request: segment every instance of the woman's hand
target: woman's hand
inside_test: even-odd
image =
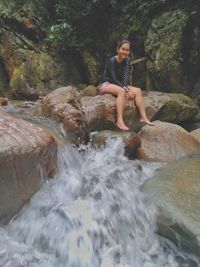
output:
[[[129,89],[127,93],[126,92],[126,96],[127,100],[133,100],[135,98],[135,94]]]

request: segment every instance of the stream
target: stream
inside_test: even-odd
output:
[[[58,163],[59,171],[53,179],[47,180],[43,177],[41,188],[9,223],[4,227],[0,228],[0,267],[166,267],[195,267],[200,266],[199,259],[181,251],[170,241],[156,234],[156,209],[145,198],[139,188],[145,180],[150,178],[157,169],[161,167],[161,163],[146,162],[139,160],[130,160],[125,157],[121,138],[114,140],[108,140],[106,147],[98,149],[89,145],[80,147],[79,151],[71,145],[66,143],[61,145],[58,152]]]

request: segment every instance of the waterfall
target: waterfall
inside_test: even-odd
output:
[[[58,164],[59,170],[56,176],[50,180],[44,180],[40,190],[32,198],[8,224],[0,229],[0,267],[177,267],[195,267],[200,266],[198,259],[191,255],[182,252],[169,241],[156,235],[156,209],[145,198],[140,190],[140,186],[144,181],[152,176],[156,169],[161,168],[161,163],[146,162],[139,160],[129,161],[124,155],[122,139],[108,140],[106,147],[98,149],[93,148],[89,146],[83,147],[78,151],[69,144],[61,147],[58,153]]]

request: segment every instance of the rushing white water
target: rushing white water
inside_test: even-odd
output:
[[[196,258],[181,252],[167,240],[159,238],[155,233],[156,210],[147,202],[139,189],[140,185],[153,174],[160,164],[140,161],[131,161],[124,157],[122,140],[110,140],[105,148],[97,150],[89,148],[79,153],[68,144],[59,151],[59,173],[54,179],[44,182],[40,190],[8,225],[0,230],[0,267],[7,267],[166,267],[193,267],[200,266]]]

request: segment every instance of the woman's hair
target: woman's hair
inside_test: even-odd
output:
[[[117,49],[119,49],[123,44],[127,44],[131,45],[131,42],[125,39],[124,40],[118,41],[117,45]]]

